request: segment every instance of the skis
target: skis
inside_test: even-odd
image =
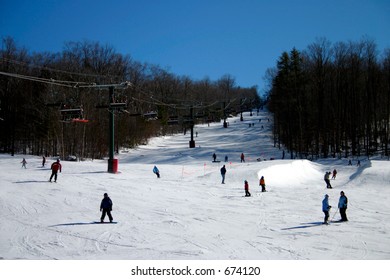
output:
[[[331,220],[331,221],[321,223],[323,224],[321,225],[326,225],[335,224],[347,222],[349,221],[338,220],[336,221]]]
[[[342,223],[347,222],[349,221],[340,220],[336,220],[338,221],[332,221],[329,223]]]

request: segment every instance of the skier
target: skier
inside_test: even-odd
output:
[[[330,181],[329,177],[331,173],[332,172],[326,172],[324,176],[324,180],[326,183],[326,187],[331,189],[332,187],[330,183]]]
[[[220,170],[222,178],[222,184],[226,184],[225,183],[224,180],[225,182],[225,178],[226,170],[225,165],[223,165],[223,166]]]
[[[158,170],[157,166],[154,166],[153,170],[153,174],[154,172],[157,176],[157,178],[160,178],[159,168]]]
[[[332,179],[336,179],[337,171],[335,168],[333,171]]]
[[[265,180],[263,175],[260,179],[259,185],[262,187],[262,192],[266,192],[265,185]]]
[[[246,179],[244,182],[245,196],[247,197],[251,196],[250,192],[249,191],[249,185]]]
[[[324,219],[324,223],[322,224],[328,224],[329,212],[329,211],[331,207],[329,204],[328,199],[329,197],[327,193],[325,196],[325,197],[322,202],[322,211],[323,211],[325,215]]]
[[[245,157],[243,153],[242,153],[240,157],[241,159],[241,163],[244,162],[245,164]]]
[[[341,217],[341,221],[348,221],[346,214],[347,207],[348,201],[348,200],[343,191],[342,192],[341,190],[340,195],[338,206],[340,213]]]
[[[101,219],[101,223],[103,223],[106,215],[107,214],[109,218],[110,222],[110,224],[113,220],[113,218],[111,214],[113,204],[110,198],[109,198],[107,193],[104,193],[104,197],[101,202],[100,209],[101,213],[102,211]]]
[[[58,171],[62,172],[62,164],[61,166],[60,161],[58,158],[57,161],[52,164],[51,167],[52,172],[51,176],[49,180],[51,183],[53,176],[56,183],[57,180],[57,177]]]
[[[27,167],[26,166],[27,162],[24,157],[22,161],[21,160],[22,165],[22,169],[24,166],[25,170]]]

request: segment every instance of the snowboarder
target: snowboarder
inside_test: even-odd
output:
[[[111,224],[112,220],[113,222],[113,218],[111,214],[113,204],[107,193],[104,193],[104,198],[102,199],[100,207],[100,211],[102,212],[101,219],[101,223],[103,223],[106,215],[106,213],[109,218]]]
[[[217,157],[215,153],[213,153],[213,157],[212,155],[213,159],[214,163],[215,162]]]
[[[22,165],[22,169],[24,166],[25,170],[27,167],[26,166],[27,162],[24,157],[22,161],[21,160]]]
[[[224,164],[223,166],[220,170],[222,178],[222,184],[225,184],[225,179],[226,169]]]
[[[158,170],[157,166],[154,166],[153,170],[153,174],[154,172],[157,176],[157,178],[160,178],[159,168]]]
[[[340,213],[341,217],[341,221],[348,221],[346,214],[347,207],[348,201],[348,200],[343,191],[342,192],[341,190],[340,195],[338,206]]]
[[[249,191],[249,185],[246,179],[244,182],[245,196],[247,197],[251,196],[250,192]]]
[[[62,172],[62,164],[61,166],[60,161],[58,158],[56,162],[52,163],[51,167],[52,173],[49,180],[51,183],[53,176],[54,178],[55,183],[57,181],[57,177],[58,171]]]
[[[329,177],[331,173],[332,172],[326,172],[324,176],[324,180],[326,183],[326,187],[331,189],[332,187],[330,183],[330,181]]]
[[[266,192],[265,185],[265,180],[263,175],[260,179],[259,184],[262,188],[262,192]]]
[[[336,179],[337,171],[338,170],[334,169],[333,172],[332,178],[333,180]]]
[[[324,219],[324,223],[322,224],[328,224],[329,212],[330,208],[331,210],[331,205],[330,207],[328,199],[329,197],[327,193],[325,196],[325,197],[322,202],[322,211],[323,211],[325,215]]]
[[[245,164],[245,157],[243,153],[242,153],[240,157],[241,159],[241,163],[244,162]]]
[[[42,167],[44,167],[46,162],[46,160],[45,156],[42,156]]]

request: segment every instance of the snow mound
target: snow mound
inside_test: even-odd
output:
[[[277,161],[264,162],[263,165],[265,167],[258,171],[258,178],[265,177],[267,184],[280,187],[301,184],[309,184],[312,182],[318,185],[318,182],[323,176],[322,168],[319,164],[313,163],[307,160],[275,160]]]

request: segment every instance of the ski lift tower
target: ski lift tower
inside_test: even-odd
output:
[[[108,171],[110,173],[117,173],[118,169],[118,160],[114,158],[114,111],[126,107],[127,103],[117,103],[115,99],[114,89],[125,89],[132,84],[129,82],[124,82],[119,84],[101,85],[96,85],[95,88],[100,89],[109,89],[109,103],[108,107],[109,115],[109,148]]]

